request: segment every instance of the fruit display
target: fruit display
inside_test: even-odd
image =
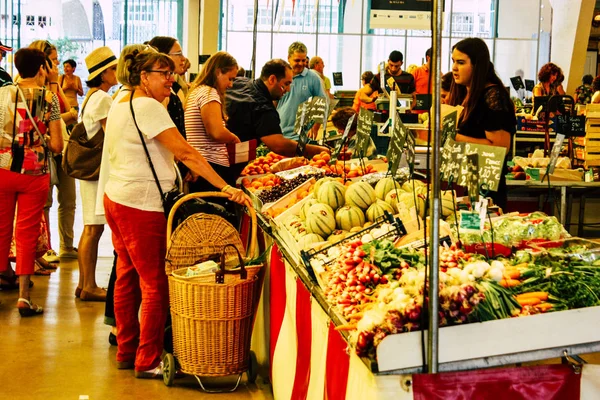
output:
[[[346,178],[356,178],[376,171],[372,164],[367,164],[364,168],[354,162],[355,163],[346,162],[338,160],[333,164],[330,164],[331,157],[327,152],[323,152],[317,155],[316,155],[309,161],[309,165],[319,168],[330,174],[337,174]]]
[[[242,170],[241,176],[255,175],[259,175],[269,173],[271,169],[271,166],[283,159],[284,157],[273,152],[269,152],[266,156],[262,156],[258,157],[250,163]]]
[[[258,198],[264,203],[268,203],[275,202],[289,193],[297,187],[301,185],[308,180],[312,178],[318,179],[320,176],[315,176],[301,174],[289,180],[284,179],[280,179],[277,184],[273,186],[269,189],[257,193]],[[307,193],[300,198],[306,197]]]
[[[263,190],[272,188],[281,184],[282,178],[274,174],[269,173],[269,174],[259,177],[252,179],[246,177],[242,179],[242,185],[247,189],[252,192],[259,190]]]
[[[308,232],[317,234],[323,237],[328,237],[335,229],[336,224],[334,211],[330,206],[320,203],[316,203],[309,208],[305,221]]]

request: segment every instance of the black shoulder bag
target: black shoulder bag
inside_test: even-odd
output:
[[[134,92],[132,92],[129,103],[132,116],[146,155],[147,160],[151,170],[160,195],[165,217],[168,219],[171,210],[176,202],[185,195],[182,191],[182,178],[178,171],[176,163],[174,163],[178,178],[178,186],[165,193],[163,191],[142,133],[137,123],[133,106],[133,98]],[[224,207],[216,204],[210,203],[198,198],[194,198],[182,204],[176,211],[173,221],[173,229],[190,216],[197,213],[214,214],[222,217],[231,223],[236,220],[236,216],[226,211]]]

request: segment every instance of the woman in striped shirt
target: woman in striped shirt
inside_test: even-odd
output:
[[[226,118],[224,102],[226,90],[231,87],[238,70],[237,62],[231,55],[222,51],[216,53],[208,59],[199,75],[192,84],[185,109],[185,124],[188,142],[206,158],[217,173],[230,185],[234,186],[237,177],[229,171],[229,163],[226,145],[230,143],[240,143],[239,138],[225,127]],[[190,184],[190,192],[211,191],[213,186],[203,179],[199,178]]]

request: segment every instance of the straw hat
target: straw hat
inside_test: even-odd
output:
[[[91,52],[85,59],[87,69],[89,73],[88,80],[92,80],[93,79],[100,74],[105,70],[113,66],[117,65],[118,61],[113,52],[109,47],[104,46],[96,49]]]
[[[13,50],[13,48],[8,46],[5,46],[0,40],[0,51],[9,52]]]

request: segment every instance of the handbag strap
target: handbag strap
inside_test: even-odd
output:
[[[164,198],[164,194],[162,189],[149,152],[142,133],[137,123],[133,106],[133,98],[135,91],[132,91],[130,98],[129,105],[130,103],[130,108],[134,123],[137,129],[142,144],[146,155],[147,160],[151,169],[153,176],[161,197],[162,202]]]
[[[92,88],[93,92],[90,93],[84,101],[83,106],[82,104],[81,117],[83,121],[83,115],[86,107],[89,100],[93,94],[99,91],[98,89],[94,90]]]

